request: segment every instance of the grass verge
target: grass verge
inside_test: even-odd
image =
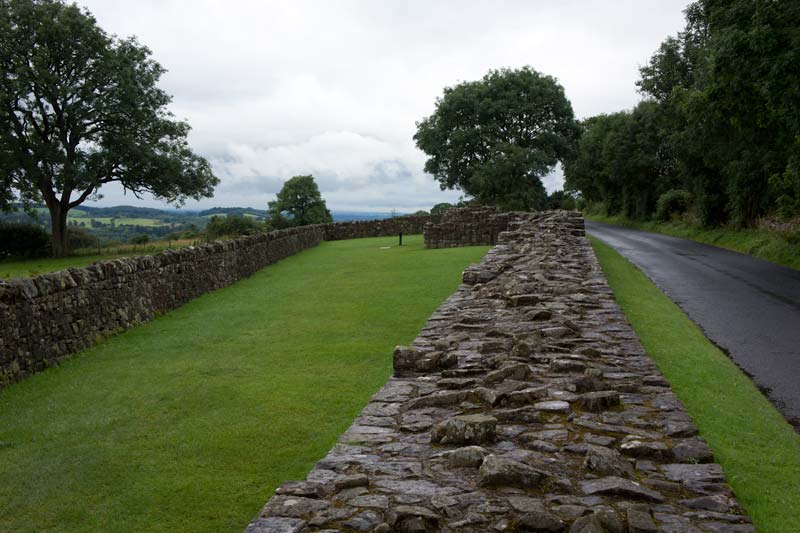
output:
[[[718,462],[722,465],[739,500],[746,507],[759,532],[777,532],[800,531],[800,437],[739,368],[703,335],[698,327],[640,271],[610,247],[597,239],[590,238],[598,258],[616,298],[645,347],[697,423],[702,436],[708,440]]]
[[[330,242],[279,262],[234,285],[203,296],[151,322],[110,339],[60,365],[0,391],[0,531],[241,531],[281,481],[303,478],[314,462],[324,455],[390,373],[392,347],[412,341],[432,311],[457,287],[463,267],[480,259],[488,247],[423,250],[421,236],[412,236],[399,248],[394,237]]]
[[[624,217],[618,216],[586,215],[586,220],[602,222],[684,238],[720,247],[750,255],[795,269],[800,270],[800,233],[777,231],[762,229],[739,229],[724,227],[705,229],[682,222],[633,221]]]

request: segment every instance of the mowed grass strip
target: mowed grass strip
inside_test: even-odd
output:
[[[731,360],[707,339],[696,325],[640,271],[605,243],[591,237],[592,244],[616,298],[650,356],[654,359],[678,396],[684,403],[713,450],[717,461],[722,465],[737,497],[753,519],[759,532],[800,532],[800,437],[778,412]]]
[[[303,478],[313,463],[324,455],[390,373],[392,347],[412,341],[435,308],[458,286],[462,269],[484,256],[487,247],[423,250],[421,236],[411,236],[398,248],[396,237],[328,242],[264,269],[248,279],[195,300],[181,308],[84,351],[62,365],[0,391],[0,531],[241,531],[281,481]]]

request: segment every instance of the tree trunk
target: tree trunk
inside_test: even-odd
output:
[[[52,240],[52,249],[53,257],[64,257],[68,254],[67,231],[67,216],[68,210],[63,208],[59,202],[54,202],[48,206],[51,218]]]

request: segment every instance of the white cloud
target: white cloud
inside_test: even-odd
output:
[[[94,14],[104,29],[122,36],[136,35],[167,70],[161,86],[174,96],[173,112],[193,125],[190,141],[196,151],[210,160],[222,181],[215,198],[187,206],[245,205],[263,208],[283,181],[293,175],[313,173],[331,208],[383,210],[424,207],[458,198],[459,192],[443,192],[423,170],[425,157],[412,143],[416,121],[433,112],[434,102],[445,86],[481,77],[491,68],[528,65],[559,78],[579,117],[631,107],[639,100],[634,85],[638,70],[667,35],[682,29],[685,0],[625,0],[609,3],[570,0],[482,2],[412,0],[403,2],[345,1],[295,1],[289,2],[186,0],[78,0]],[[116,187],[105,187],[103,205],[132,202]],[[544,180],[549,190],[561,184],[558,171]]]

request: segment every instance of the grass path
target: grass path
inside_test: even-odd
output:
[[[647,351],[657,364],[698,425],[701,435],[707,439],[718,461],[723,467],[738,498],[753,519],[758,532],[800,532],[800,437],[733,362],[709,341],[692,321],[640,271],[605,243],[593,238],[592,243],[615,296]]]
[[[712,245],[750,255],[781,265],[800,270],[800,232],[776,231],[761,229],[737,229],[726,226],[706,229],[679,222],[634,221],[620,216],[585,215],[587,220],[601,222],[674,236]]]
[[[241,531],[280,482],[301,478],[328,449],[390,373],[392,347],[412,341],[432,311],[457,287],[463,268],[481,258],[487,247],[423,250],[421,236],[411,236],[402,248],[395,247],[396,237],[329,242],[266,268],[250,278],[202,297],[151,322],[110,339],[61,365],[0,391],[0,531]]]

